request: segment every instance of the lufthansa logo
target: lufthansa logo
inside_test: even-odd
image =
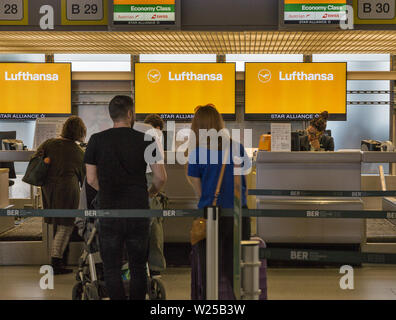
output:
[[[263,83],[266,83],[270,81],[271,79],[271,72],[269,70],[265,69],[261,69],[258,73],[258,80]]]
[[[160,81],[161,77],[161,72],[156,69],[151,69],[148,73],[147,75],[148,79],[149,82],[154,83],[158,83]]]

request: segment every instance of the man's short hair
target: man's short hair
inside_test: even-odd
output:
[[[164,122],[162,118],[159,115],[155,114],[150,114],[145,118],[144,123],[149,124],[155,128],[160,128],[158,129],[163,130],[164,126]]]
[[[128,112],[129,111],[131,110],[133,114],[134,108],[133,101],[131,97],[122,95],[119,95],[114,97],[111,101],[109,105],[109,112],[110,116],[113,121],[118,121],[127,118]]]

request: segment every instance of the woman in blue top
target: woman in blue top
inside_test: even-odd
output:
[[[234,208],[234,174],[242,174],[242,206],[246,207],[246,180],[244,174],[251,169],[251,162],[241,144],[231,140],[225,128],[224,122],[222,117],[213,105],[197,107],[191,126],[192,132],[188,168],[188,177],[199,199],[198,208],[204,208],[212,205],[223,161],[226,161],[224,175],[217,202],[217,206],[221,208]],[[219,225],[219,299],[224,300],[234,299],[233,288],[233,217],[221,217]],[[191,300],[205,299],[206,291],[206,264],[205,260],[206,254],[205,239],[193,246],[191,256],[192,269],[191,280]],[[242,239],[248,239],[250,235],[250,223],[249,218],[243,218]],[[233,164],[238,164],[240,168],[235,168]],[[228,153],[227,159],[222,158]]]

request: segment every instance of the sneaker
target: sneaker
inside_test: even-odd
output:
[[[52,259],[51,257],[51,264],[53,268],[54,275],[67,274],[71,273],[74,271],[71,269],[66,269],[64,266],[62,259],[53,257]]]

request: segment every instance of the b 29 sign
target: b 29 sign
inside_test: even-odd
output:
[[[102,20],[104,11],[103,8],[103,0],[67,0],[67,19],[71,21],[91,21]]]

